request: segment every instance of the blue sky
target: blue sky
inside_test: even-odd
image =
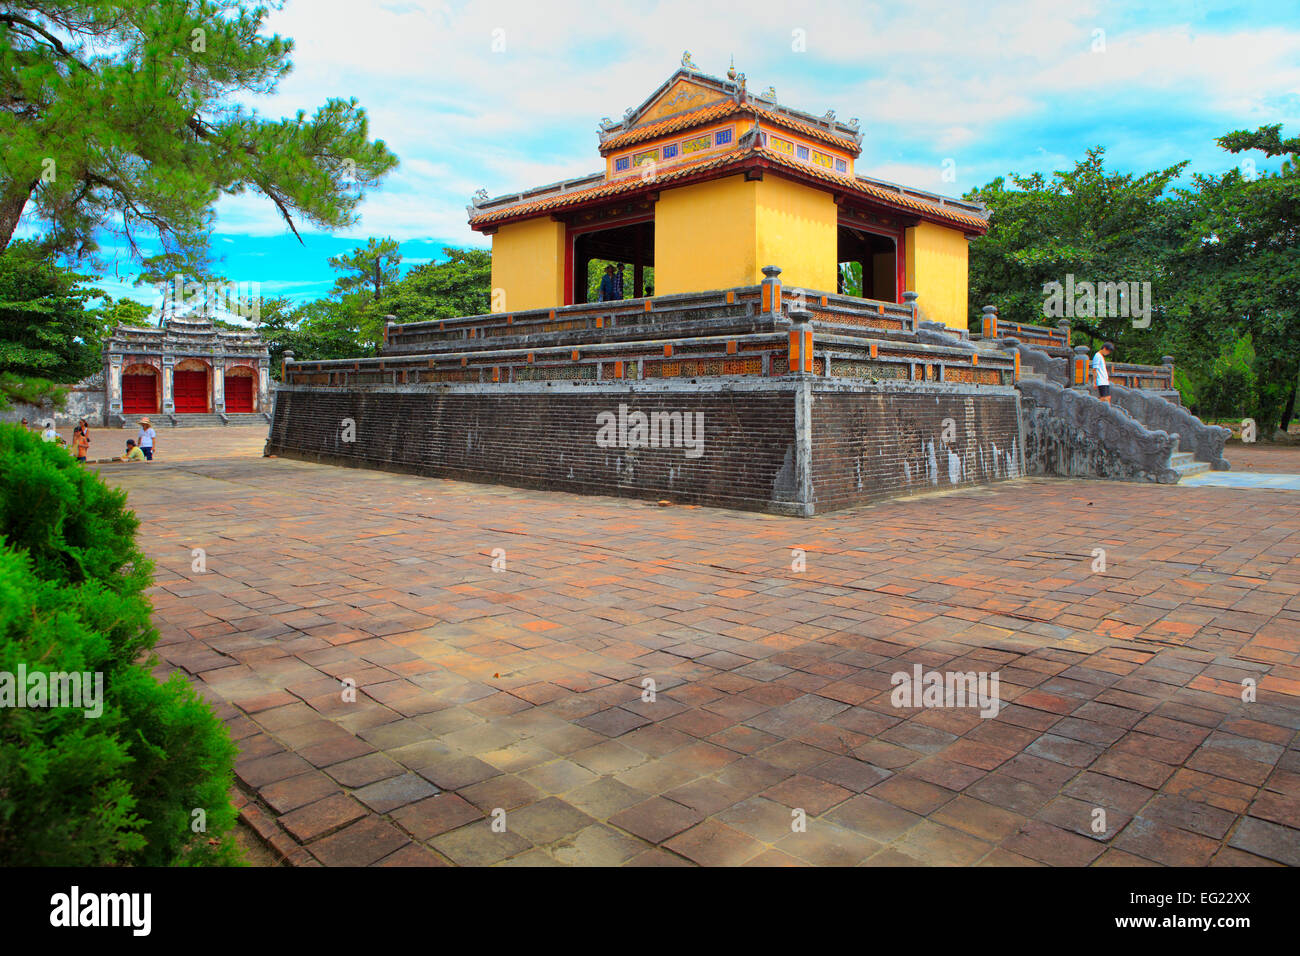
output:
[[[639,103],[676,69],[685,48],[704,72],[722,76],[732,56],[755,92],[774,86],[781,102],[819,115],[832,108],[842,120],[859,116],[865,136],[858,172],[955,196],[1000,175],[1069,168],[1093,145],[1106,146],[1111,166],[1139,173],[1189,159],[1194,172],[1222,172],[1239,160],[1219,149],[1213,139],[1231,130],[1282,122],[1285,134],[1300,134],[1300,0],[1266,3],[920,2],[903,5],[811,0],[803,9],[783,2],[695,0],[610,4],[555,0],[540,2],[377,2],[373,0],[291,0],[269,19],[270,29],[295,40],[294,70],[274,95],[253,101],[262,114],[278,116],[319,106],[330,96],[357,97],[370,114],[372,135],[385,141],[403,162],[364,203],[357,227],[332,235],[304,231],[300,246],[269,202],[252,194],[221,200],[212,244],[223,274],[233,281],[260,283],[262,294],[307,299],[326,293],[333,279],[325,260],[376,235],[398,238],[408,266],[436,258],[444,245],[489,245],[465,224],[465,205],[480,186],[495,195],[598,170],[597,124]],[[154,290],[130,287],[135,267],[121,256],[101,285],[112,293],[154,304]],[[956,181],[942,178],[948,159]],[[1277,166],[1256,156],[1259,169]]]

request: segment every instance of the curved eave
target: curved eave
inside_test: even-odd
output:
[[[599,151],[603,157],[614,151],[661,137],[685,132],[695,127],[719,122],[734,116],[755,117],[762,121],[814,139],[840,149],[856,158],[861,153],[861,147],[857,136],[829,129],[790,115],[780,110],[770,109],[750,100],[742,103],[724,101],[712,103],[694,110],[661,120],[611,136],[600,144]]]
[[[811,185],[840,197],[851,196],[881,211],[960,229],[969,236],[984,235],[988,229],[988,219],[896,193],[886,188],[802,164],[762,149],[753,149],[742,153],[725,154],[684,168],[670,169],[654,177],[644,179],[632,176],[590,189],[530,202],[469,218],[469,226],[476,231],[488,233],[501,225],[561,213],[576,212],[603,204],[612,199],[634,198],[658,192],[661,188],[683,186],[739,173],[768,172]]]

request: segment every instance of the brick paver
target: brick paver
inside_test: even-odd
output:
[[[153,593],[162,671],[181,669],[217,707],[242,749],[237,768],[245,814],[296,864],[743,865],[1268,865],[1300,863],[1300,493],[1035,479],[957,494],[900,500],[805,520],[519,490],[259,458],[260,437],[166,433],[174,455],[144,467],[105,466],[105,478],[127,489],[158,577]],[[998,673],[1001,710],[989,719],[976,708],[893,707],[891,674],[924,670]],[[193,572],[193,548],[205,550],[207,572]]]

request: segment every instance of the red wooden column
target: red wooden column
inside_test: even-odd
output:
[[[634,257],[634,298],[641,298],[643,294],[644,237],[644,230],[639,227],[635,230]]]

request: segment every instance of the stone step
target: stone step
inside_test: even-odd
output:
[[[1170,468],[1178,474],[1180,480],[1185,477],[1211,471],[1210,463],[1196,461],[1191,452],[1174,452],[1170,458]]]
[[[250,413],[227,413],[228,424],[233,426],[236,425],[252,425],[256,424],[265,425],[269,423],[269,417],[266,413],[260,412],[254,412]]]
[[[252,413],[227,413],[224,419],[219,413],[189,413],[170,415],[163,413],[148,416],[156,430],[173,427],[222,427],[228,425],[268,425],[269,419],[266,413],[254,412]],[[138,419],[145,416],[128,416],[123,419],[121,427],[128,431],[138,430]]]

